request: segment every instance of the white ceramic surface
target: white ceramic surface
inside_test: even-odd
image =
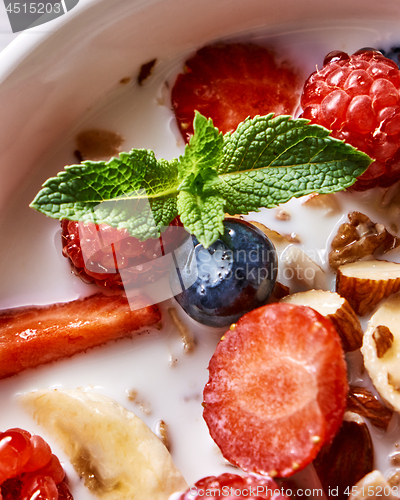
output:
[[[168,102],[161,106],[156,101],[162,94],[164,79],[173,79],[185,56],[205,43],[221,39],[242,37],[271,42],[286,49],[309,73],[333,49],[357,50],[361,46],[379,45],[386,47],[396,36],[400,20],[400,2],[393,0],[366,0],[326,2],[319,0],[273,2],[269,0],[95,0],[85,2],[79,9],[57,22],[52,30],[39,32],[36,37],[23,33],[0,54],[0,235],[0,273],[2,280],[0,308],[56,302],[75,298],[92,291],[69,273],[68,262],[60,256],[59,224],[28,209],[28,204],[45,179],[73,161],[74,133],[88,126],[106,127],[121,133],[125,139],[124,148],[147,147],[166,157],[176,156],[182,151]],[[0,429],[17,426],[29,428],[42,433],[20,409],[15,396],[18,392],[49,387],[91,387],[110,396],[141,416],[152,428],[160,417],[170,425],[173,458],[190,483],[205,475],[231,471],[214,448],[201,417],[201,392],[207,377],[206,367],[220,333],[196,325],[182,315],[196,335],[198,346],[192,357],[184,355],[177,333],[167,319],[163,330],[148,337],[119,342],[0,382]],[[343,218],[342,214],[323,222],[319,216],[289,205],[294,217],[287,226],[277,222],[271,214],[261,213],[255,217],[286,233],[301,232],[306,249],[315,251],[321,265],[325,265],[327,242]],[[141,65],[154,57],[158,59],[156,70],[140,93],[134,83],[122,89],[119,81],[125,76],[135,77]],[[398,438],[397,422],[392,434],[384,436],[373,430],[375,440],[381,444],[377,464],[386,471],[389,467],[386,458]],[[135,388],[151,403],[152,412],[146,414],[126,398],[126,389]],[[360,206],[372,216],[385,218],[372,210],[368,193],[350,200],[342,197],[343,206]],[[91,498],[66,463],[77,500]],[[351,380],[357,381],[360,374],[355,368]],[[170,368],[170,358],[177,359],[176,367]],[[64,457],[52,440],[52,447]]]

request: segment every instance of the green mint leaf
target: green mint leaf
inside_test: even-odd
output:
[[[81,165],[73,165],[47,181],[32,203],[32,207],[54,218],[107,223],[115,227],[128,229],[131,235],[141,239],[158,236],[163,226],[167,226],[178,213],[185,227],[207,248],[224,232],[223,224],[224,213],[247,213],[263,207],[271,208],[287,201],[311,193],[329,193],[342,190],[352,185],[372,161],[368,156],[345,143],[329,136],[329,131],[319,125],[309,125],[306,119],[293,120],[289,117],[269,115],[246,120],[240,124],[235,132],[222,135],[209,119],[196,112],[194,122],[194,134],[181,157],[170,161],[156,159],[153,151],[133,150],[107,162],[85,162]]]
[[[194,126],[194,133],[185,149],[184,155],[179,158],[180,162],[178,167],[180,184],[177,206],[181,221],[186,229],[196,236],[201,243],[206,248],[224,232],[223,224],[224,216],[224,200],[218,196],[209,196],[203,191],[203,186],[217,175],[216,168],[221,160],[223,147],[223,136],[213,124],[211,119],[207,119],[199,113],[195,111]]]
[[[248,119],[240,124],[235,132],[224,136],[223,158],[218,168],[218,176],[208,180],[203,186],[203,190],[213,195],[219,196],[225,199],[225,211],[229,214],[255,212],[261,207],[271,208],[286,202],[293,197],[299,197],[312,193],[330,193],[342,190],[352,185],[358,176],[364,172],[372,160],[365,154],[345,143],[329,136],[329,130],[317,125],[308,125],[308,121],[303,119],[292,120],[289,116],[274,117],[270,115]]]
[[[213,124],[211,119],[207,119],[202,115],[196,111],[194,121],[194,134],[191,138],[189,144],[186,145],[184,155],[179,158],[178,174],[179,180],[184,181],[187,185],[189,177],[194,181],[199,173],[206,169],[215,169],[221,161],[224,140],[222,134]]]
[[[224,210],[225,200],[218,196],[201,196],[185,191],[181,191],[178,196],[178,210],[182,222],[185,228],[195,235],[198,241],[206,248],[216,241],[220,235],[224,233],[223,221],[225,216]]]
[[[114,227],[125,228],[134,236],[142,240],[151,237],[158,237],[162,226],[167,226],[177,214],[176,202],[179,184],[178,177],[178,160],[157,160],[153,152],[146,150],[133,150],[128,153],[121,153],[119,158],[113,158],[107,162],[95,162],[87,161],[80,165],[68,166],[55,177],[47,180],[31,205],[35,209],[53,218],[98,223],[106,223]]]

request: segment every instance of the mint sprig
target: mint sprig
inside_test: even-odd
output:
[[[310,125],[308,120],[270,114],[247,119],[238,126],[235,132],[222,135],[209,119],[196,112],[194,122],[194,134],[181,157],[171,160],[157,159],[152,151],[136,149],[105,162],[86,161],[79,165],[68,166],[55,177],[47,180],[30,206],[53,218],[88,222],[105,223],[118,228],[126,228],[130,234],[142,240],[158,237],[161,230],[179,215],[184,226],[207,248],[223,233],[223,222],[225,214],[247,213],[263,207],[272,208],[293,198],[312,193],[324,194],[343,190],[352,185],[372,161],[370,157],[350,145],[331,137],[328,130],[318,125]]]

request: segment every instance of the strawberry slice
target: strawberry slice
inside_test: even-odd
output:
[[[66,303],[53,305],[46,307],[33,307],[13,310],[3,313],[0,317],[0,378],[8,377],[29,368],[60,359],[99,345],[109,341],[131,336],[134,331],[151,326],[159,322],[161,318],[161,314],[157,306],[147,306],[145,298],[135,297],[135,303],[130,302],[123,296],[106,296],[102,294],[97,294],[87,298]]]
[[[287,114],[292,115],[298,106],[301,90],[301,80],[297,72],[289,67],[287,63],[278,64],[272,52],[263,47],[251,44],[217,44],[202,48],[185,63],[185,73],[179,74],[172,90],[172,104],[182,136],[188,141],[193,131],[194,110],[197,110],[208,118],[212,118],[215,126],[223,133],[235,130],[238,124],[249,116],[265,115],[271,112],[280,115]]]
[[[338,335],[331,322],[311,308],[289,304],[278,303],[268,305],[249,312],[240,319],[235,327],[227,332],[218,345],[209,365],[210,377],[204,391],[204,417],[212,436],[226,459],[246,471],[283,477],[289,476],[303,468],[313,460],[324,443],[330,442],[340,427],[345,409],[347,392],[346,364]]]

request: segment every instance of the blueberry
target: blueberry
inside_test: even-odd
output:
[[[379,49],[382,54],[387,58],[392,60],[393,61],[399,66],[400,62],[399,58],[400,54],[400,47],[392,47],[388,50]]]
[[[206,250],[193,235],[189,245],[182,246],[176,258],[178,280],[171,282],[171,287],[176,299],[189,316],[203,324],[215,327],[227,326],[239,319],[245,313],[266,303],[271,293],[275,283],[277,271],[277,258],[275,248],[269,239],[256,227],[244,221],[236,219],[227,219],[224,224],[225,228],[225,234]]]

